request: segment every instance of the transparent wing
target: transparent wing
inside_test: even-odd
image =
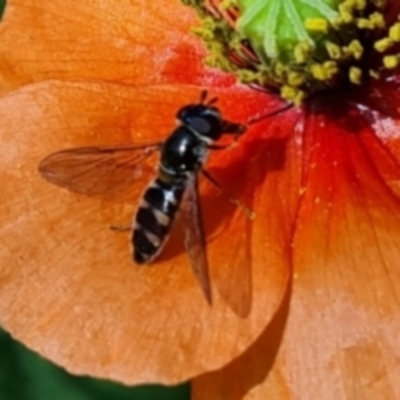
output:
[[[252,301],[251,264],[251,250],[252,222],[246,215],[240,215],[235,222],[236,226],[236,230],[231,232],[229,226],[226,231],[228,235],[230,243],[230,251],[225,253],[222,250],[220,256],[225,261],[218,264],[219,268],[213,269],[213,280],[215,277],[215,286],[228,305],[235,314],[242,318],[246,318],[249,314],[251,310]]]
[[[189,257],[192,269],[209,304],[212,304],[212,296],[207,257],[206,252],[206,246],[199,198],[198,177],[196,173],[193,173],[190,177],[181,209],[184,227],[184,242],[187,253]]]
[[[160,149],[162,143],[154,143],[150,144],[145,144],[125,146],[83,147],[69,149],[60,151],[49,155],[40,162],[39,169],[41,176],[50,182],[57,185],[79,193],[89,195],[113,193],[126,189],[136,181],[144,178],[151,170],[150,166],[145,163],[155,151]]]
[[[229,186],[219,183],[221,178],[216,178],[207,172],[207,182],[212,184],[213,191],[208,191],[209,195],[202,196],[202,201],[204,205],[204,217],[205,231],[210,234],[208,238],[207,253],[212,262],[210,266],[213,286],[220,294],[232,311],[241,318],[245,318],[249,315],[252,305],[252,257],[253,249],[252,242],[254,213],[246,206],[253,204],[252,193],[246,196],[244,192],[237,192],[244,203],[228,193]],[[246,179],[244,166],[236,171],[234,181],[238,188],[246,188],[246,181],[237,179],[243,175]]]

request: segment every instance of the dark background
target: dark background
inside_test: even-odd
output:
[[[70,375],[61,368],[45,360],[36,354],[28,350],[22,345],[11,338],[9,334],[0,329],[0,400],[7,400],[102,400],[150,400],[154,399],[161,400],[190,400],[190,388],[189,384],[173,387],[152,386],[128,387],[115,383],[103,380],[98,380],[85,377],[78,377]],[[5,0],[0,0],[0,19],[5,7]]]

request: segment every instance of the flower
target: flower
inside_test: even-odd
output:
[[[0,26],[2,143],[8,147],[3,157],[0,271],[0,323],[26,344],[74,372],[116,379],[127,383],[148,382],[172,383],[206,373],[194,380],[194,398],[307,398],[397,398],[400,389],[396,384],[400,351],[396,338],[399,327],[399,216],[398,75],[397,69],[390,70],[385,79],[370,81],[353,91],[326,98],[318,95],[306,104],[251,126],[236,146],[213,154],[207,166],[228,193],[253,209],[256,215],[253,221],[206,184],[202,191],[209,254],[216,297],[212,309],[206,304],[189,269],[179,238],[171,237],[171,244],[155,267],[138,270],[132,267],[126,235],[108,231],[107,226],[128,220],[146,183],[120,194],[87,198],[49,185],[36,174],[37,164],[49,153],[73,146],[159,140],[172,130],[171,118],[180,106],[197,99],[203,87],[219,98],[218,105],[230,120],[243,121],[283,106],[278,98],[235,83],[233,76],[205,68],[202,61],[205,55],[201,43],[189,33],[197,18],[177,1],[159,0],[156,5],[142,0],[83,2],[70,7],[58,0],[35,2],[10,0]],[[239,295],[251,292],[249,309]],[[395,2],[388,15],[398,15]]]

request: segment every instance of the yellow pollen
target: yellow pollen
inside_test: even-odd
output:
[[[391,55],[393,56],[386,56],[383,58],[383,62],[384,66],[388,69],[393,69],[398,67],[399,63],[399,56],[395,56]]]
[[[396,23],[390,28],[389,33],[389,38],[395,42],[400,42],[400,23]]]
[[[297,72],[290,72],[288,75],[288,82],[290,86],[298,87],[298,86],[302,85],[305,81],[306,80],[304,74]]]
[[[389,38],[383,38],[383,39],[376,41],[374,45],[375,50],[382,53],[389,49],[393,44],[393,41]]]
[[[338,67],[336,62],[332,61],[327,61],[322,64],[313,64],[311,67],[311,72],[312,74],[317,80],[324,81],[330,80],[338,71]]]
[[[275,64],[275,71],[276,75],[280,78],[283,78],[286,70],[285,64],[279,62]]]
[[[333,77],[334,75],[338,73],[339,69],[337,63],[334,61],[328,61],[324,62],[323,66],[327,73],[329,77],[328,79]]]
[[[366,5],[366,1],[364,0],[345,0],[343,3],[348,11],[351,12],[355,11],[353,10],[361,11],[365,9]]]
[[[361,18],[357,20],[357,27],[361,29],[373,29],[374,27],[370,20],[365,18]]]
[[[350,67],[349,74],[349,80],[353,83],[359,85],[362,83],[362,71],[360,68],[356,67]]]
[[[366,5],[366,0],[358,0],[354,1],[354,8],[359,11],[361,11],[365,9]]]
[[[342,52],[340,47],[334,43],[327,41],[325,45],[325,46],[330,58],[334,60],[338,60],[341,59],[342,55]]]
[[[284,85],[281,89],[281,96],[286,99],[291,101],[292,102],[296,105],[298,105],[302,104],[306,96],[304,92],[300,90],[290,86]]]
[[[361,29],[368,29],[370,30],[379,28],[381,29],[385,28],[386,24],[383,16],[381,13],[375,12],[368,17],[370,18],[358,18],[357,21],[357,27]]]
[[[345,48],[345,52],[350,55],[354,57],[354,59],[358,60],[362,57],[364,49],[363,48],[362,44],[357,40],[352,40],[348,46],[346,47]]]
[[[236,73],[239,79],[242,83],[250,83],[255,81],[258,80],[255,72],[247,70],[240,70],[236,72]]]
[[[312,53],[312,49],[311,45],[307,42],[300,42],[295,46],[294,51],[294,56],[296,63],[301,64],[305,63],[310,57]]]
[[[372,23],[375,28],[380,28],[382,29],[386,27],[386,23],[383,14],[379,12],[376,12],[371,14],[369,19]]]
[[[329,24],[327,20],[323,18],[307,18],[304,24],[305,28],[309,31],[315,31],[319,32],[326,33],[328,32]]]
[[[353,21],[352,6],[348,4],[350,2],[346,1],[339,5],[340,22],[349,23]]]

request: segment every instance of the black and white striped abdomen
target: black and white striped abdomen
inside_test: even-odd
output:
[[[135,262],[140,264],[149,263],[159,254],[168,237],[173,222],[180,204],[185,187],[182,183],[178,185],[171,183],[166,183],[158,178],[146,189],[143,199],[135,217],[135,222],[132,239],[133,249],[133,257]]]

